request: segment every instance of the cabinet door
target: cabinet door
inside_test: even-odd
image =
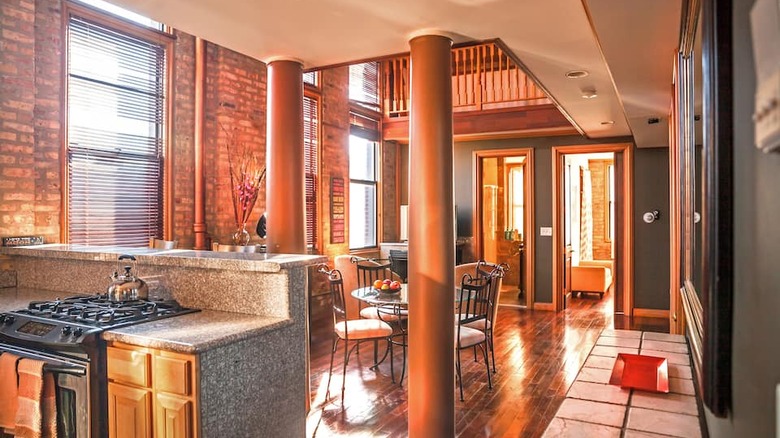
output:
[[[158,393],[156,397],[155,410],[155,426],[156,438],[188,438],[193,437],[192,420],[192,402],[187,399],[165,394]]]
[[[114,383],[108,383],[109,436],[113,438],[136,438],[151,437],[151,392],[147,390],[129,387]]]
[[[140,348],[134,349],[107,347],[107,370],[108,378],[114,381],[145,387],[151,386],[150,369],[151,355]]]

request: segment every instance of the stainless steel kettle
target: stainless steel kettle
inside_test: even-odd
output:
[[[130,301],[148,298],[148,286],[145,281],[133,274],[131,266],[124,266],[124,274],[120,274],[115,271],[111,278],[112,282],[107,291],[107,297],[109,301],[118,302]],[[136,261],[135,257],[131,255],[121,255],[118,259],[119,261],[126,260]]]

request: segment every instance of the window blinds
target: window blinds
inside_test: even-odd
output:
[[[67,34],[68,72],[67,94],[68,116],[67,160],[68,168],[68,230],[70,243],[98,245],[147,246],[151,237],[162,237],[163,221],[163,152],[165,120],[165,92],[166,48],[163,44],[146,41],[76,15],[70,15]]]
[[[368,62],[366,63],[349,65],[349,99],[355,103],[375,111],[379,110],[379,62]]]
[[[317,248],[317,216],[318,170],[319,130],[318,107],[319,101],[316,99],[305,95],[303,105],[304,135],[304,155],[306,226],[306,242],[308,247],[313,248]]]

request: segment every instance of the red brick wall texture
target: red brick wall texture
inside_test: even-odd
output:
[[[0,236],[42,234],[47,242],[59,242],[61,234],[62,187],[63,103],[63,63],[64,37],[62,25],[63,0],[3,0],[0,5],[0,132]],[[208,234],[216,241],[226,241],[235,230],[232,206],[228,190],[229,180],[226,150],[226,132],[257,153],[260,160],[265,161],[266,68],[264,63],[207,42],[206,83],[206,202]],[[172,237],[179,240],[182,247],[193,246],[194,196],[194,149],[195,105],[194,101],[195,37],[176,30],[172,57],[173,73],[172,93],[173,109],[170,119],[173,133],[167,158],[172,161]],[[252,231],[265,205],[265,195],[261,193],[249,224]]]
[[[0,7],[0,172],[0,236],[25,235],[43,235],[47,243],[60,242],[62,225],[63,141],[64,105],[63,66],[64,32],[62,20],[63,0],[1,0]],[[205,152],[206,216],[207,230],[212,241],[227,242],[235,229],[230,193],[226,144],[230,135],[239,143],[256,152],[261,162],[265,160],[266,134],[266,64],[212,43],[206,43],[205,125]],[[172,111],[169,115],[172,134],[167,155],[172,171],[170,193],[172,238],[179,240],[180,247],[192,247],[194,214],[195,36],[174,30],[173,68],[171,89]],[[344,178],[348,196],[348,154],[349,132],[348,68],[342,67],[321,72],[321,155],[328,158],[321,161],[320,228],[320,252],[329,256],[349,253],[348,242],[332,244],[330,240],[330,177]],[[390,168],[383,188],[391,197],[384,200],[384,226],[391,229],[383,236],[392,240],[397,235],[395,161],[392,144],[383,156],[383,162]],[[265,207],[265,194],[262,190],[248,225],[254,242],[259,241],[253,230]]]

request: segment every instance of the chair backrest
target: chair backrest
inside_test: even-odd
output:
[[[352,255],[344,254],[343,255],[339,255],[334,258],[334,268],[339,270],[342,275],[346,301],[347,313],[349,319],[358,319],[361,306],[361,301],[358,300],[351,295],[352,291],[358,288],[357,281],[357,266],[351,262]]]
[[[173,249],[177,248],[177,240],[165,240],[152,237],[150,240],[149,247],[153,249]]]
[[[407,283],[408,273],[408,251],[402,250],[389,250],[389,259],[391,266],[391,270],[398,275],[403,283]]]
[[[357,272],[357,284],[358,288],[371,286],[375,280],[392,279],[391,266],[389,260],[375,259],[367,259],[353,256],[351,260],[352,263],[356,264]]]
[[[332,309],[334,326],[338,323],[344,321],[345,326],[347,323],[347,310],[344,292],[344,286],[342,274],[338,269],[334,269],[330,270],[326,264],[320,264],[317,271],[327,276],[332,302]],[[346,326],[344,329],[347,332]]]
[[[487,320],[490,311],[492,310],[489,296],[492,280],[492,276],[484,277],[474,277],[469,274],[465,274],[462,278],[460,285],[460,294],[458,302],[458,322],[459,326],[483,319]]]
[[[491,280],[489,296],[490,304],[491,307],[488,315],[488,319],[492,328],[494,326],[498,311],[500,291],[504,275],[509,269],[508,265],[503,263],[499,264],[495,264],[481,260],[477,262],[476,272],[479,277],[489,277]]]
[[[257,245],[234,245],[214,243],[212,250],[219,252],[234,252],[255,253],[257,250]]]
[[[469,273],[472,277],[476,275],[476,268],[478,264],[477,262],[471,262],[473,263],[468,263],[456,265],[454,271],[454,283],[456,286],[460,284],[464,275]]]

